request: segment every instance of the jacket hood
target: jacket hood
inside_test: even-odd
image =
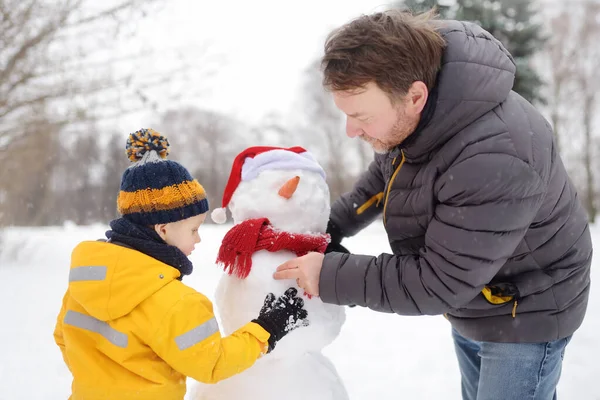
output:
[[[72,252],[69,280],[69,291],[72,297],[76,301],[92,316],[102,321],[106,321],[118,318],[128,314],[143,301],[167,284],[181,275],[178,270],[138,251],[114,244],[101,241],[86,241],[79,244]]]
[[[501,43],[485,30],[473,23],[454,21],[439,21],[440,25],[438,30],[446,42],[446,47],[443,54],[441,68],[438,74],[436,85],[429,98],[428,105],[422,116],[423,122],[402,146],[407,159],[417,159],[441,145],[458,132],[506,100],[512,89],[516,71],[516,65],[511,55]]]

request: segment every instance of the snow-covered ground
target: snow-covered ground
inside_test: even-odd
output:
[[[38,229],[11,228],[0,237],[0,308],[2,319],[0,326],[0,400],[42,400],[67,399],[70,392],[70,375],[52,338],[53,329],[67,281],[71,248],[80,240],[92,240],[102,237],[107,226],[97,225],[85,227],[70,226]],[[352,399],[460,399],[460,382],[448,322],[442,317],[405,317],[377,313],[356,307],[347,310],[347,321],[338,339],[323,351],[336,365]],[[600,357],[600,292],[593,290],[586,320],[567,349],[559,391],[559,399],[600,400],[600,368],[597,363]],[[221,272],[214,264],[217,249],[228,226],[206,226],[201,228],[202,242],[192,257],[196,272],[184,281],[212,298]],[[386,237],[380,224],[376,223],[354,238],[344,242],[354,252],[377,254],[389,250]],[[600,227],[593,229],[595,243],[600,243]],[[599,269],[600,261],[596,260],[592,273],[593,278]],[[190,382],[190,392],[194,383]]]

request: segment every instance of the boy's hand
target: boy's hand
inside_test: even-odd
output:
[[[268,352],[271,352],[275,347],[276,343],[293,330],[301,326],[308,326],[309,322],[307,319],[307,311],[303,308],[304,304],[304,300],[296,296],[298,291],[294,288],[289,288],[283,295],[276,299],[271,292],[266,296],[265,301],[258,317],[253,322],[257,323],[270,334]]]
[[[265,298],[264,303],[260,311],[259,315],[263,315],[273,309],[276,299],[273,293],[269,293]]]

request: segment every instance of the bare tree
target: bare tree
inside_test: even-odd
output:
[[[84,0],[60,0],[56,1],[42,0],[0,0],[0,59],[2,63],[0,70],[0,161],[6,156],[8,147],[29,132],[22,129],[24,119],[36,122],[35,107],[41,104],[54,108],[52,115],[55,122],[73,120],[78,114],[77,108],[65,107],[66,103],[75,102],[83,96],[97,93],[122,82],[112,82],[106,79],[106,71],[99,73],[98,66],[108,65],[111,61],[100,64],[92,62],[90,56],[102,48],[99,42],[105,41],[104,48],[108,47],[107,35],[116,34],[121,24],[133,15],[144,12],[144,5],[154,0],[126,0],[98,7],[98,3]]]
[[[66,219],[78,224],[87,224],[99,220],[101,215],[101,204],[100,187],[104,185],[102,161],[103,146],[98,141],[99,133],[91,123],[87,134],[77,136],[71,145],[62,145],[59,159],[59,166],[55,171],[54,197],[59,201],[54,211],[61,216],[61,221]],[[122,154],[120,158],[126,158]]]
[[[124,0],[103,5],[87,0],[0,0],[0,162],[3,166],[0,172],[0,185],[3,189],[3,200],[0,204],[0,225],[13,224],[41,224],[56,223],[57,214],[55,207],[57,199],[53,194],[53,175],[60,162],[61,147],[64,143],[59,134],[66,125],[84,116],[76,103],[82,103],[82,97],[95,94],[114,84],[96,69],[92,77],[85,77],[85,71],[90,72],[85,64],[100,47],[98,41],[108,34],[116,33],[120,25],[129,18],[144,11],[143,5],[150,2],[142,0]],[[105,48],[111,43],[106,41]]]
[[[600,38],[600,3],[592,1],[584,1],[574,4],[555,4],[556,8],[546,10],[549,16],[546,20],[549,37],[545,49],[546,61],[545,66],[549,72],[550,94],[550,116],[561,154],[567,162],[567,167],[582,196],[582,200],[593,222],[597,214],[596,196],[597,198],[596,182],[600,177],[595,176],[594,170],[600,166],[595,157],[598,140],[594,133],[597,112],[599,111],[598,96],[600,85],[597,78],[600,67],[600,48],[597,43]]]
[[[349,140],[345,134],[345,121],[344,116],[336,107],[330,94],[322,87],[322,76],[319,63],[314,61],[307,69],[305,73],[305,83],[303,87],[303,115],[305,119],[302,125],[302,138],[310,149],[319,155],[327,173],[332,199],[336,198],[351,188],[357,175],[364,169],[372,157],[372,152],[359,140]]]
[[[26,223],[37,224],[45,224],[51,222],[50,214],[45,211],[52,207],[52,178],[60,151],[60,144],[58,138],[59,126],[44,118],[45,113],[43,107],[38,107],[38,120],[34,123],[30,121],[24,121],[22,128],[25,133],[18,141],[11,146],[11,156],[4,160],[0,169],[0,186],[4,194],[0,193],[0,226],[17,224],[21,225]],[[35,136],[32,132],[36,132]]]
[[[284,122],[284,118],[280,113],[271,112],[264,116],[260,122],[255,126],[252,127],[250,132],[251,136],[249,139],[254,141],[255,145],[259,145],[288,147],[298,145],[298,138],[302,135],[297,130],[295,126],[291,126]]]
[[[551,31],[549,38],[545,43],[545,52],[547,56],[550,75],[549,84],[551,88],[551,93],[549,97],[550,115],[554,131],[556,144],[559,151],[561,151],[561,135],[563,119],[562,111],[569,93],[569,85],[572,79],[574,66],[573,61],[578,45],[574,39],[574,25],[570,11],[563,10],[557,14],[553,16],[547,21],[549,30]]]
[[[104,167],[100,192],[100,203],[99,208],[101,221],[108,221],[117,217],[117,197],[119,192],[122,175],[130,163],[126,156],[125,148],[126,138],[124,134],[113,133],[104,151],[100,161]]]
[[[357,141],[358,152],[359,156],[360,164],[360,171],[366,170],[371,162],[373,161],[374,157],[374,153],[373,149],[370,144],[363,141]]]
[[[220,202],[224,187],[228,179],[234,157],[245,148],[256,143],[245,133],[250,130],[234,119],[220,113],[199,109],[194,106],[165,112],[157,128],[168,137],[171,144],[171,152],[169,157],[182,163],[200,182],[207,192],[207,196],[212,207]]]
[[[99,138],[107,134],[95,131],[97,121],[105,123],[128,113],[158,108],[151,93],[160,86],[163,93],[162,100],[171,101],[174,94],[164,90],[174,80],[185,80],[187,73],[208,75],[218,67],[213,62],[209,68],[193,66],[177,57],[177,47],[168,48],[174,68],[157,65],[151,73],[134,74],[135,68],[116,68],[125,64],[130,67],[154,55],[145,50],[125,55],[114,55],[114,42],[135,36],[138,21],[165,2],[161,0],[112,0],[104,3],[91,0],[0,0],[0,165],[0,224],[36,224],[57,223],[67,218],[83,223],[114,215],[114,208],[101,200],[105,192],[110,192],[115,187],[96,180],[103,174],[104,166],[98,166],[93,174],[83,168],[73,167],[88,162],[99,163],[98,159],[82,160],[86,155],[101,154],[107,141]],[[14,178],[16,169],[21,181],[47,191],[43,194],[44,204],[22,200],[27,193]],[[199,53],[216,58],[207,48],[193,48],[196,60]],[[109,165],[105,175],[119,175]],[[29,212],[22,211],[23,203],[30,208]],[[75,147],[69,137],[77,137]],[[92,133],[100,135],[94,140]],[[195,95],[189,91],[185,95]]]
[[[594,171],[595,167],[593,161],[594,137],[593,133],[594,127],[594,122],[598,109],[598,93],[600,89],[600,84],[598,78],[598,70],[600,66],[600,47],[598,43],[600,39],[600,3],[586,2],[583,6],[583,14],[579,22],[580,26],[577,41],[578,45],[577,58],[574,63],[574,71],[581,94],[584,137],[584,165],[586,173],[586,204],[591,221],[594,222],[597,211],[595,199]]]

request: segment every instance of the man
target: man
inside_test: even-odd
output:
[[[514,60],[500,42],[475,24],[435,20],[431,13],[415,16],[395,10],[358,18],[333,32],[326,42],[323,62],[325,87],[332,92],[337,107],[347,115],[346,134],[369,142],[378,154],[352,190],[333,203],[330,221],[331,249],[339,249],[342,238],[354,235],[381,215],[393,253],[376,257],[332,251],[324,255],[311,253],[281,265],[275,279],[297,279],[301,287],[328,303],[359,306],[402,315],[445,315],[450,321],[462,378],[463,400],[555,399],[565,347],[584,319],[590,286],[591,240],[586,216],[556,148],[551,127],[531,104],[511,90],[516,70]]]

